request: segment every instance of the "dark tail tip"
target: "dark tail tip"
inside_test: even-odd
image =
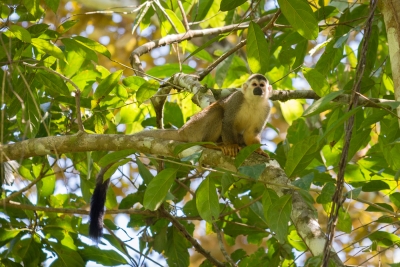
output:
[[[103,227],[103,218],[105,209],[104,207],[106,199],[106,194],[109,183],[109,179],[103,183],[97,184],[91,199],[90,218],[89,232],[89,236],[94,242],[98,243],[102,235]]]

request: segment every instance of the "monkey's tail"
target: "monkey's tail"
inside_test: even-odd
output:
[[[97,243],[102,235],[103,227],[103,218],[105,210],[106,193],[110,183],[110,178],[103,182],[103,178],[106,171],[110,168],[112,164],[111,164],[101,169],[97,176],[96,181],[96,186],[93,194],[91,200],[90,214],[89,237]]]

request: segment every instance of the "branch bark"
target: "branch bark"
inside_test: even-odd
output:
[[[159,47],[167,45],[178,42],[179,43],[183,41],[192,39],[192,38],[210,35],[226,33],[240,30],[248,28],[249,23],[242,23],[238,24],[235,24],[218,28],[214,28],[199,30],[190,30],[184,33],[178,34],[172,34],[157,40],[151,41],[136,48],[131,54],[130,58],[130,62],[134,70],[139,70],[138,75],[142,76],[144,71],[140,60],[140,56],[149,52],[153,49]],[[273,17],[274,13],[253,21],[256,23],[260,24],[269,20]]]

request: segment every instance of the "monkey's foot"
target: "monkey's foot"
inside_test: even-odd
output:
[[[255,151],[257,153],[263,156],[264,156],[269,159],[270,158],[269,155],[260,148],[259,149]]]
[[[221,145],[220,148],[221,150],[225,155],[234,157],[237,156],[238,152],[239,152],[240,148],[238,144],[231,144],[229,145]]]

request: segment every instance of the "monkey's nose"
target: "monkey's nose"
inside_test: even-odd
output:
[[[255,89],[254,87],[253,94],[256,95],[262,95],[263,93],[262,89],[260,87],[256,87]]]

